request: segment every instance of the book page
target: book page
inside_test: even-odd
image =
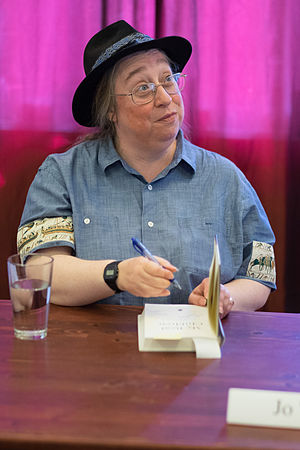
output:
[[[207,303],[208,311],[209,318],[211,326],[217,336],[218,335],[219,327],[219,308],[220,286],[220,257],[218,243],[216,236],[214,239],[214,251],[209,273],[209,291]]]
[[[208,313],[208,308],[204,307],[186,304],[145,304],[143,315],[144,315],[144,335],[145,339],[159,339],[176,340],[184,338],[202,337],[215,338],[216,336],[213,331],[209,322]]]

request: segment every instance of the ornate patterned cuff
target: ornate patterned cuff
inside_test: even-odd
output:
[[[18,252],[24,256],[29,253],[33,252],[38,247],[46,243],[50,243],[56,241],[71,243],[74,248],[74,233],[72,217],[68,216],[69,217],[58,217],[39,219],[21,226],[18,231],[17,238],[17,246]]]
[[[275,260],[273,246],[267,243],[255,241],[253,241],[252,252],[246,275],[254,279],[257,279],[275,284],[276,282]]]

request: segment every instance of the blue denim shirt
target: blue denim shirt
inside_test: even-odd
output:
[[[275,275],[273,250],[274,236],[263,208],[253,188],[238,168],[224,157],[196,146],[187,141],[180,132],[177,138],[177,146],[173,161],[150,184],[121,158],[110,141],[91,141],[79,144],[62,154],[51,154],[41,166],[29,190],[20,226],[19,242],[35,242],[29,251],[52,246],[67,245],[72,247],[77,257],[90,260],[112,259],[119,260],[138,256],[132,246],[131,237],[139,238],[154,255],[163,257],[179,268],[176,277],[183,288],[181,292],[171,285],[171,297],[154,299],[156,303],[186,303],[192,289],[208,276],[213,250],[214,235],[218,236],[221,259],[221,284],[237,278],[248,278],[253,279],[275,289]],[[143,305],[148,299],[135,297],[126,291],[101,301],[106,303]],[[67,238],[62,225],[54,236],[51,227],[47,228],[48,218],[69,218],[72,238]],[[40,238],[34,241],[27,233],[35,227],[40,228]],[[51,240],[44,238],[52,234]]]

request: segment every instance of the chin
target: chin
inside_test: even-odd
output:
[[[165,140],[175,140],[179,131],[179,127],[177,126],[170,129],[165,129],[164,132],[161,133],[161,136],[165,138]]]

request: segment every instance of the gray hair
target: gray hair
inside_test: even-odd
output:
[[[114,137],[116,133],[114,123],[111,118],[116,109],[116,97],[113,95],[114,93],[115,76],[117,64],[111,68],[106,71],[103,75],[98,85],[95,96],[93,104],[92,114],[93,122],[94,126],[98,128],[99,131],[96,134],[98,138]]]

